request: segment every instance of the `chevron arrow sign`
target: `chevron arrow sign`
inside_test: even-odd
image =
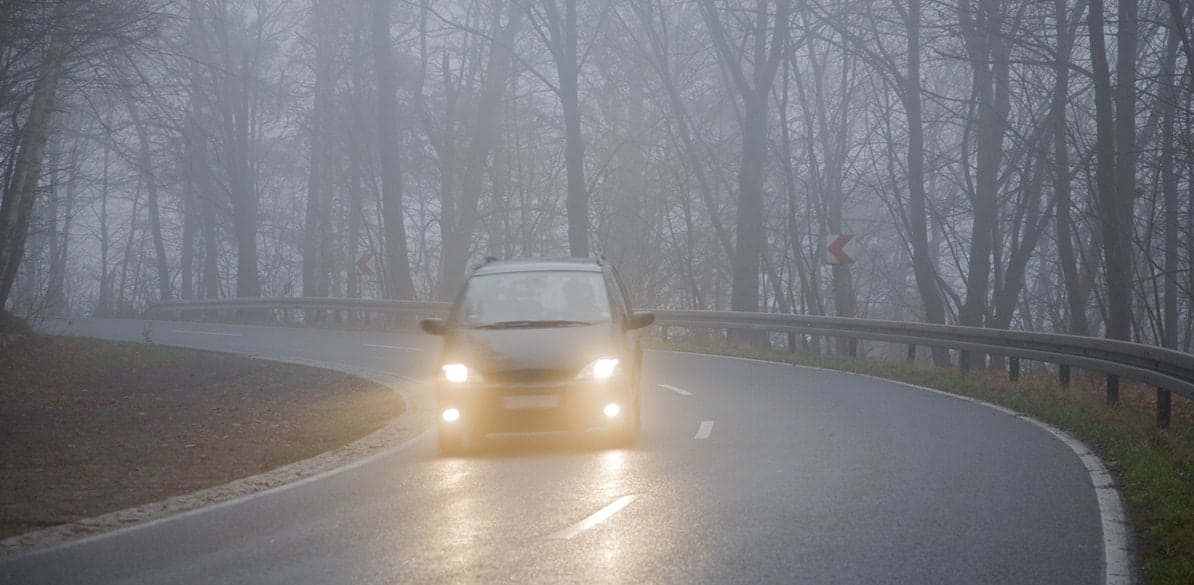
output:
[[[854,234],[838,234],[831,241],[827,248],[827,262],[831,264],[852,264],[855,260],[851,253],[852,251],[846,249],[847,244],[854,238]]]

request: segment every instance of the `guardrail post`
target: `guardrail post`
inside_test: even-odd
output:
[[[668,342],[669,332],[669,328],[666,326],[661,326],[661,339],[664,343]]]
[[[1071,372],[1069,364],[1059,364],[1058,375],[1059,373],[1059,384],[1064,389],[1068,389],[1070,384]]]
[[[969,372],[970,366],[970,352],[963,350],[959,350],[959,366],[961,374],[964,376]]]
[[[916,361],[917,353],[917,346],[914,344],[907,344],[907,353],[906,357],[907,361],[912,362]]]
[[[1009,357],[1009,379],[1013,382],[1018,382],[1020,378],[1020,361],[1018,357]]]
[[[1158,387],[1156,390],[1156,402],[1157,406],[1156,419],[1158,427],[1163,428],[1169,428],[1171,416],[1171,394],[1168,390]]]
[[[1106,404],[1109,406],[1117,406],[1119,403],[1119,375],[1108,374],[1106,378]]]

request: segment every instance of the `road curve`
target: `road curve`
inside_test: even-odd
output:
[[[390,454],[314,481],[35,553],[0,560],[0,583],[179,583],[376,584],[387,583],[563,583],[1056,584],[1104,583],[1101,513],[1089,473],[1069,446],[1045,430],[1001,411],[898,384],[836,372],[707,356],[649,351],[644,376],[644,433],[632,449],[610,449],[597,437],[523,436],[492,439],[481,451],[464,457],[440,458],[426,432]],[[427,375],[437,339],[419,335],[323,331],[207,324],[87,319],[69,326],[77,334],[160,343],[290,359],[308,359],[360,368],[393,370],[415,379]]]

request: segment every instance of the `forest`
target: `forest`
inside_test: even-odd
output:
[[[482,257],[603,256],[619,268],[637,306],[832,315],[1103,336],[1191,351],[1194,335],[1194,83],[1193,4],[1177,0],[169,0],[0,0],[0,307],[17,316],[134,315],[155,302],[183,299],[292,296],[448,300]],[[851,235],[850,262],[835,261],[828,247],[841,234]]]

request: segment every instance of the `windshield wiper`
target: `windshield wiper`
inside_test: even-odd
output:
[[[593,324],[585,321],[563,320],[517,320],[515,321],[504,321],[493,323],[473,326],[474,329],[496,329],[519,328],[541,328],[564,327],[585,326]]]

